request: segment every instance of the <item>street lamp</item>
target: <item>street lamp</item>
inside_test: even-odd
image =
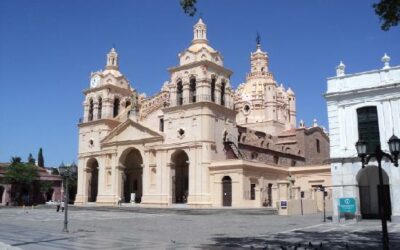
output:
[[[59,169],[60,174],[63,178],[65,181],[65,199],[64,203],[65,207],[64,221],[64,225],[63,232],[69,232],[68,229],[68,210],[69,196],[69,192],[68,188],[69,180],[73,175],[77,173],[77,166],[74,164],[73,164],[69,166],[63,166],[65,165],[60,166]]]
[[[362,165],[363,169],[370,160],[371,158],[375,158],[378,163],[379,177],[379,181],[380,187],[378,195],[378,200],[380,204],[379,209],[380,207],[380,214],[382,226],[382,237],[383,249],[385,250],[389,249],[389,240],[387,228],[386,213],[385,215],[386,209],[386,205],[383,199],[384,195],[383,188],[383,182],[381,162],[384,157],[390,160],[394,165],[394,166],[398,167],[398,157],[400,150],[400,140],[397,136],[393,135],[388,141],[390,152],[390,154],[386,153],[382,151],[379,144],[376,148],[375,153],[367,153],[367,142],[362,140],[358,141],[355,146],[359,157],[361,158]]]

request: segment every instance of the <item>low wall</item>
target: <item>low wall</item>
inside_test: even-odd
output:
[[[311,214],[316,213],[318,212],[317,203],[315,200],[304,199],[300,200],[289,200],[288,203],[288,212],[287,210],[288,215],[301,215],[303,209],[303,214]]]

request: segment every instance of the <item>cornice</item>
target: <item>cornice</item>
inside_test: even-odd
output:
[[[199,61],[198,61],[182,65],[174,67],[168,68],[169,73],[173,74],[172,73],[182,70],[190,69],[197,66],[205,65],[216,68],[220,71],[221,71],[227,74],[229,78],[233,73],[234,72],[226,68],[208,60],[201,60]]]

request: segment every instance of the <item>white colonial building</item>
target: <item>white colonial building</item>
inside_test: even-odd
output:
[[[319,126],[296,128],[295,92],[276,83],[268,67],[270,61],[258,42],[256,52],[251,54],[251,72],[236,93],[231,87],[230,78],[232,71],[226,68],[221,53],[211,47],[207,38],[207,27],[200,18],[193,30],[193,39],[189,47],[179,54],[179,65],[169,68],[170,78],[154,96],[148,97],[134,89],[119,69],[119,58],[114,48],[108,53],[105,69],[91,74],[90,87],[84,91],[84,117],[79,124],[78,183],[77,203],[115,204],[119,201],[140,203],[149,206],[169,206],[176,203],[184,203],[192,207],[210,207],[229,206],[244,207],[277,206],[279,200],[299,199],[301,192],[305,193],[311,208],[317,208],[315,188],[330,183],[330,167],[323,162],[328,159],[329,139]]]
[[[360,138],[369,142],[368,147],[369,152],[374,151],[376,146],[380,144],[383,151],[389,152],[388,141],[393,134],[400,136],[400,66],[391,67],[389,64],[390,58],[386,55],[381,59],[384,64],[381,69],[352,74],[345,74],[345,65],[341,62],[337,68],[337,73],[335,77],[328,78],[326,95],[330,134],[330,152],[333,189],[333,206],[335,219],[339,217],[338,204],[338,198],[356,198],[356,214],[362,218],[379,218],[378,195],[378,170],[377,163],[372,159],[366,167],[362,169],[360,160],[357,156],[355,144]],[[400,170],[387,160],[382,163],[384,174],[384,184],[385,200],[388,205],[388,212],[393,216],[400,216]]]

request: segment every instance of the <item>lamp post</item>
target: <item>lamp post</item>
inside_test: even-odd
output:
[[[69,190],[68,188],[69,180],[73,174],[76,174],[77,170],[77,168],[75,164],[73,164],[69,166],[63,166],[65,165],[60,166],[59,169],[60,174],[63,178],[65,181],[65,198],[64,202],[65,206],[64,223],[63,232],[69,232],[68,229],[68,212],[69,194]]]
[[[386,214],[386,205],[382,198],[384,198],[383,185],[382,169],[381,162],[383,158],[389,159],[394,165],[394,166],[398,167],[398,158],[400,150],[400,140],[397,136],[393,135],[388,142],[389,146],[390,154],[386,153],[382,151],[380,145],[377,146],[374,153],[367,153],[367,141],[360,140],[355,144],[357,151],[358,155],[361,159],[363,169],[368,162],[369,162],[371,158],[375,158],[378,163],[379,179],[379,183],[380,187],[378,191],[378,200],[379,204],[381,221],[382,227],[382,237],[383,249],[385,250],[389,249],[389,240],[387,228]]]

